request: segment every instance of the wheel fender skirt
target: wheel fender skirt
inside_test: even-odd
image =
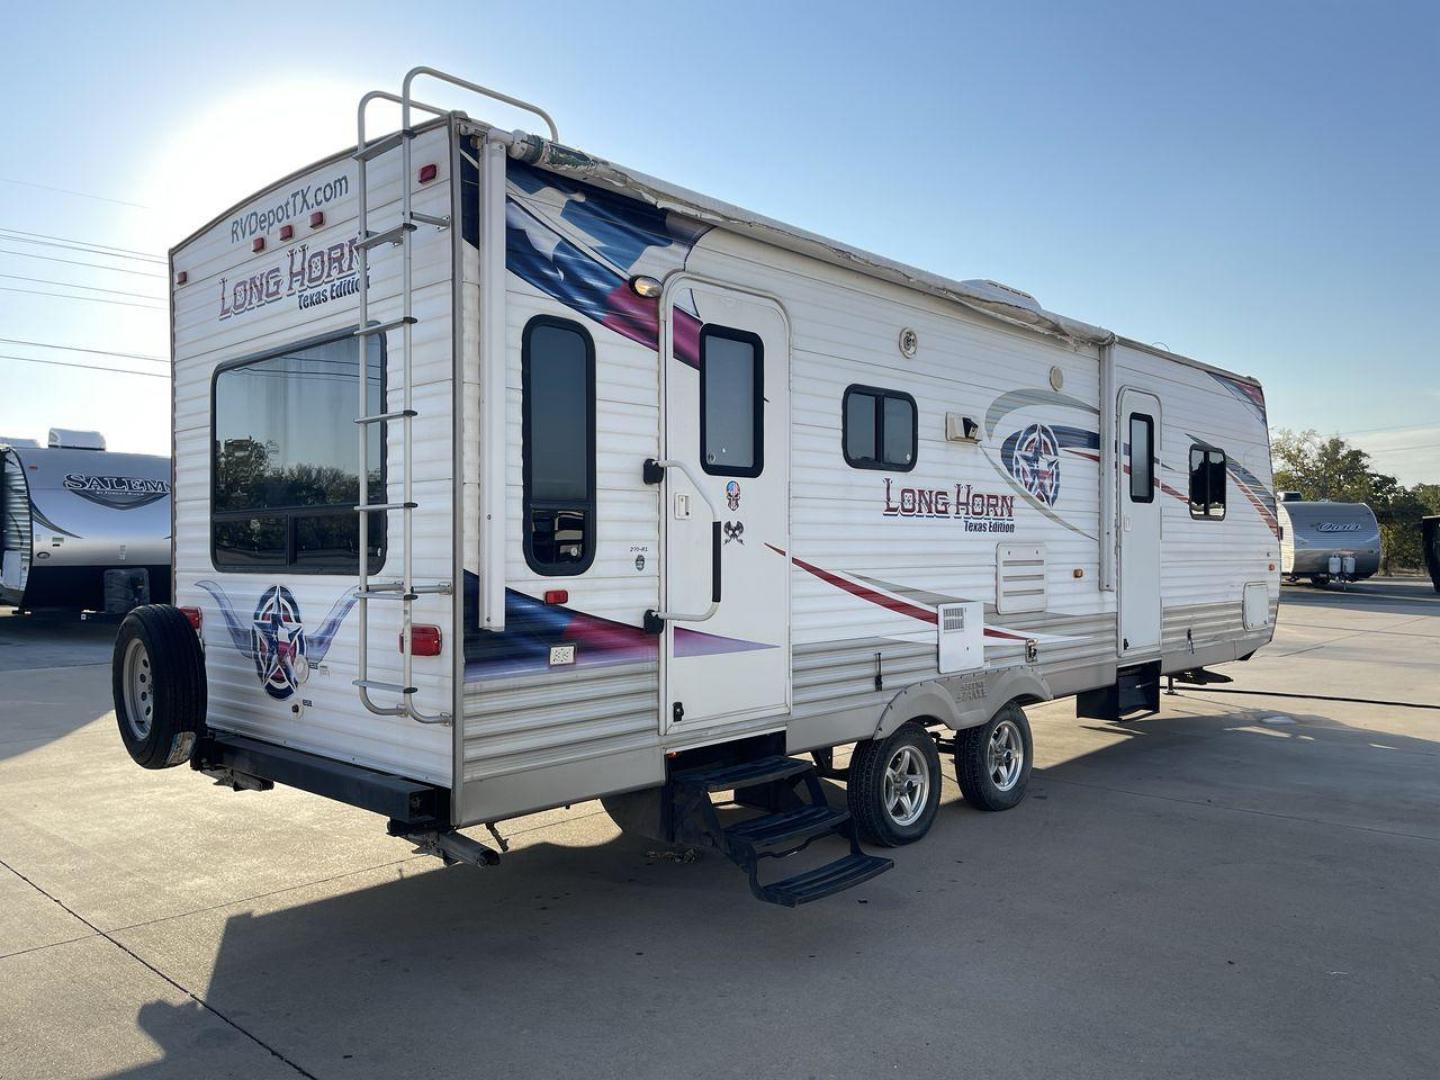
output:
[[[909,687],[895,696],[881,715],[873,738],[884,738],[910,719],[938,721],[955,730],[986,724],[1006,703],[1018,699],[1051,701],[1054,696],[1046,681],[1032,669],[1016,668],[984,673],[983,694],[974,696],[972,675],[929,681]],[[957,693],[965,699],[957,701]]]
[[[938,721],[954,728],[961,711],[950,691],[940,681],[932,681],[911,686],[899,692],[891,701],[882,713],[873,736],[877,740],[886,738],[902,725],[912,719]]]

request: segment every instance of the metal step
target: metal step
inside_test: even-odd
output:
[[[779,755],[757,759],[737,765],[726,765],[715,767],[704,767],[678,771],[672,775],[672,780],[678,787],[713,792],[743,788],[800,775],[814,769],[810,762]]]
[[[403,409],[391,412],[359,417],[353,421],[357,424],[368,424],[403,419],[407,416],[413,418],[419,415],[415,409]]]
[[[394,510],[412,510],[418,508],[418,503],[412,501],[410,502],[367,504],[355,507],[356,512],[371,513]]]
[[[865,882],[893,868],[893,859],[862,853],[851,854],[833,862],[784,880],[761,886],[757,895],[764,901],[784,906],[791,907],[821,899]]]
[[[451,221],[450,215],[433,215],[411,210],[410,217],[411,221],[434,226],[441,229],[449,228]]]
[[[412,686],[408,687],[397,683],[392,683],[369,679],[352,679],[352,684],[358,687],[388,692],[407,696],[418,693],[418,688]]]
[[[740,845],[751,855],[769,855],[776,856],[795,853],[818,837],[837,834],[839,830],[850,818],[848,811],[823,806],[807,805],[800,808],[753,818],[725,828],[723,833],[728,845]]]
[[[380,335],[387,333],[392,330],[402,328],[406,325],[413,325],[419,322],[418,318],[411,316],[401,318],[382,323],[362,327],[354,331],[353,335],[358,337]]]

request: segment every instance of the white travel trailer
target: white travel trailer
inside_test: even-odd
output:
[[[122,738],[142,764],[186,762],[239,788],[279,782],[338,798],[389,816],[394,833],[447,858],[488,864],[499,857],[455,830],[600,796],[620,826],[667,840],[712,845],[746,869],[755,895],[791,906],[852,886],[890,867],[858,842],[895,845],[919,839],[935,817],[940,792],[939,738],[952,748],[964,797],[978,807],[1003,810],[1023,798],[1033,756],[1023,705],[1076,694],[1085,715],[1115,718],[1157,708],[1160,675],[1245,658],[1272,638],[1279,545],[1261,387],[1252,381],[1044,310],[1031,296],[990,282],[949,282],[613,165],[560,143],[550,117],[533,107],[425,68],[406,77],[402,95],[370,94],[362,104],[360,145],[278,182],[222,215],[172,251],[177,609],[147,608],[131,616],[116,642],[116,706]],[[410,95],[417,78],[452,82],[540,117],[547,134],[509,132],[449,111],[435,116]],[[775,859],[838,834],[849,851],[835,861],[773,881]],[[364,131],[365,106],[377,97],[403,103],[403,131],[372,141]],[[829,807],[820,778],[845,779],[849,808]],[[720,814],[711,796],[732,790],[749,814]],[[855,746],[847,768],[836,768],[836,747]]]
[[[24,610],[58,608],[123,614],[137,605],[170,600],[170,461],[160,456],[107,452],[100,433],[50,429],[47,448],[31,440],[0,440],[0,601]]]
[[[1289,492],[1276,505],[1281,531],[1281,571],[1286,580],[1294,582],[1305,576],[1315,585],[1324,586],[1333,581],[1353,581],[1365,579],[1378,572],[1382,553],[1382,537],[1375,514],[1366,504],[1303,500]]]

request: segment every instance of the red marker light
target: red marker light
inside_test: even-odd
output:
[[[319,228],[325,223],[325,214],[319,210],[311,213],[309,220],[309,224],[311,228]]]
[[[559,589],[547,590],[544,594],[544,602],[547,604],[564,604],[569,601],[568,590]]]
[[[428,657],[440,656],[442,647],[442,637],[440,627],[432,625],[412,625],[411,630],[411,655]],[[402,632],[399,639],[400,648],[403,652],[404,637]]]
[[[252,251],[257,253],[263,251],[265,247],[265,237],[256,237],[252,243]]]
[[[192,628],[197,634],[201,632],[203,621],[203,613],[202,609],[195,607],[181,607],[180,610],[185,616]]]
[[[288,224],[281,227],[279,235],[281,241],[288,241],[294,236],[294,227]]]
[[[431,163],[422,166],[419,171],[418,178],[421,184],[428,183],[436,179],[438,172],[438,165]]]

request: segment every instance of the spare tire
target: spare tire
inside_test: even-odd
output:
[[[171,605],[146,605],[134,609],[124,618],[117,635],[112,662],[112,683],[115,712],[122,741],[134,762],[148,769],[161,769],[188,762],[203,730],[208,699],[203,650],[197,634],[184,613]]]

